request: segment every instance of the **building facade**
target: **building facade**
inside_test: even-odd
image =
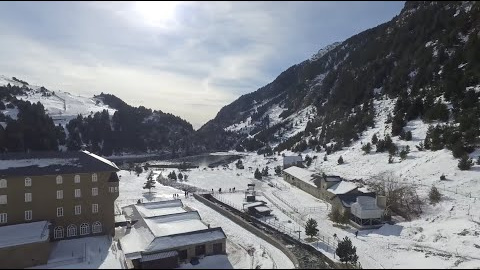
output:
[[[0,172],[0,227],[18,224],[45,221],[51,223],[50,229],[51,239],[56,240],[103,234],[114,235],[114,202],[118,195],[118,177],[116,173],[119,169],[115,164],[98,156],[85,151],[78,152],[58,152],[10,154],[0,155]]]

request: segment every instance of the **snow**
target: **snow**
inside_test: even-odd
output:
[[[233,267],[228,258],[226,255],[214,255],[212,256],[208,256],[204,258],[199,261],[199,264],[195,265],[192,265],[191,263],[179,265],[181,266],[176,269],[233,269]]]
[[[334,194],[345,194],[357,188],[357,187],[354,183],[343,181],[341,181],[330,188],[326,190]]]
[[[221,227],[227,236],[227,253],[228,259],[234,268],[249,268],[259,266],[262,268],[273,268],[274,264],[277,268],[294,268],[293,264],[286,255],[279,250],[228,219],[219,213],[196,200],[193,197],[181,198],[185,206],[200,213],[203,221],[213,227]],[[120,180],[120,190],[119,197],[116,201],[116,205],[123,206],[134,203],[139,199],[154,200],[162,200],[171,199],[173,194],[183,194],[180,190],[158,184],[152,190],[152,194],[145,192],[142,188],[148,174],[145,172],[138,176],[127,171],[122,170],[118,172]],[[213,176],[210,170],[203,171],[203,167],[189,172],[189,182],[182,183],[192,184],[190,180],[204,185],[211,183],[224,188],[231,185],[230,180],[238,178],[231,173],[229,174],[222,170],[215,170],[216,173],[225,173],[218,177],[212,179],[206,176]],[[143,232],[139,233],[132,227],[130,234],[123,237],[120,241],[128,243],[126,253],[138,250],[145,244],[141,241],[149,241],[142,236]],[[237,189],[253,180],[253,172],[248,172],[249,177],[243,176],[243,185],[237,185]],[[264,167],[264,159],[248,156],[249,164],[253,165],[257,160]],[[205,181],[194,181],[195,176],[202,176],[202,173],[207,174],[201,178]],[[242,172],[245,174],[248,170],[237,170],[235,167],[236,174]],[[155,172],[165,174],[169,172],[160,170]],[[239,192],[230,194],[237,194],[243,197],[243,193]],[[249,254],[248,250],[253,250],[252,256]],[[210,257],[206,257],[199,261],[201,262]],[[228,179],[228,183],[223,182]]]
[[[116,165],[116,164],[111,161],[108,160],[104,158],[94,154],[84,150],[82,152],[86,154],[91,156],[92,157],[101,161],[119,170],[119,169]]]
[[[225,235],[219,230],[212,230],[206,231],[185,235],[176,235],[160,237],[155,239],[146,250],[149,251],[153,251],[169,249],[186,246],[192,245],[196,245],[202,243],[216,241],[220,240],[225,239]]]
[[[187,212],[183,213],[165,216],[154,217],[145,219],[145,221],[155,237],[159,237],[184,233],[207,229],[208,228],[200,219],[200,218],[196,212]]]
[[[122,268],[121,255],[108,236],[94,236],[92,237],[88,237],[52,242],[52,249],[47,264],[34,267],[30,269],[118,269]]]
[[[10,168],[16,168],[33,166],[40,167],[45,167],[55,165],[57,166],[76,165],[78,164],[78,159],[76,158],[65,159],[57,158],[52,158],[48,159],[29,159],[7,160],[2,160],[0,163],[0,170],[4,170]]]
[[[316,186],[313,182],[314,178],[313,176],[314,172],[309,171],[305,169],[300,168],[295,166],[292,166],[284,170],[284,173],[287,173],[300,180],[310,185],[315,186]]]
[[[140,214],[144,217],[150,217],[166,215],[181,213],[187,212],[180,206],[168,207],[153,207],[149,205],[135,205],[135,206]]]
[[[16,108],[6,108],[5,110],[1,110],[1,111],[4,115],[9,117],[13,119],[14,120],[16,120],[18,116],[19,111],[18,108],[14,107]]]
[[[44,242],[48,240],[49,236],[48,225],[49,227],[49,222],[45,221],[37,221],[39,222],[26,223],[6,226],[0,227],[0,235],[3,237],[0,237],[0,248],[27,244],[39,242]]]

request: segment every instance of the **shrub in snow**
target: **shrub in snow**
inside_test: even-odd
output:
[[[458,168],[461,170],[469,170],[473,165],[473,161],[467,157],[469,156],[465,154],[466,155],[463,155],[458,164]]]
[[[338,164],[340,165],[344,163],[344,161],[341,155],[338,160]]]
[[[434,204],[438,203],[441,199],[441,195],[437,188],[434,186],[433,185],[429,193],[429,199],[431,204]]]
[[[440,177],[440,180],[446,180],[446,177],[443,173]]]
[[[371,150],[371,145],[369,141],[368,143],[363,146],[362,147],[361,149],[366,153],[364,154],[369,154]]]
[[[329,160],[327,158],[327,153],[324,157],[324,161],[325,161]]]

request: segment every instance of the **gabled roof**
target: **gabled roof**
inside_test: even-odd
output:
[[[369,193],[364,193],[346,194],[338,194],[333,198],[338,197],[342,203],[343,206],[347,208],[349,208],[353,205],[352,204],[356,202],[357,198],[357,197],[364,196],[375,198],[376,194],[373,192]]]
[[[104,172],[112,171],[113,172],[119,171],[119,168],[112,162],[99,156],[86,151],[58,152],[48,151],[50,152],[8,153],[0,154],[0,176],[6,177],[11,176],[31,176],[46,175],[69,174],[81,173]]]
[[[358,188],[354,183],[343,181],[340,182],[334,185],[330,188],[326,190],[334,194],[345,194],[357,189]]]
[[[304,182],[316,187],[316,186],[314,183],[315,173],[302,168],[300,168],[296,166],[292,166],[282,171],[294,177],[299,179]]]

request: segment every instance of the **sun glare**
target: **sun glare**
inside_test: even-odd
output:
[[[175,12],[178,5],[181,1],[135,1],[135,10],[142,18],[146,23],[155,26],[159,26],[164,27],[175,18]]]

